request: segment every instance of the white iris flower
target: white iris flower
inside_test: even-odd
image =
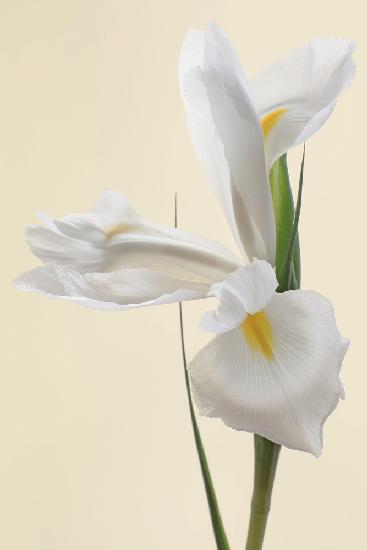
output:
[[[339,39],[318,39],[280,59],[264,70],[252,82],[247,79],[236,53],[227,38],[217,25],[211,23],[206,32],[194,30],[188,33],[182,48],[178,72],[181,91],[186,111],[189,131],[195,152],[222,205],[228,221],[240,250],[244,250],[250,259],[254,257],[265,259],[274,265],[275,251],[275,225],[270,188],[267,175],[274,161],[293,147],[304,142],[318,130],[331,114],[337,99],[352,82],[355,72],[355,65],[352,56],[355,45],[351,42]]]
[[[336,326],[332,305],[328,299],[312,291],[296,290],[279,294],[275,292],[278,285],[273,268],[264,260],[256,260],[245,267],[241,267],[221,283],[214,284],[209,294],[216,296],[220,302],[217,312],[208,312],[203,318],[201,324],[203,329],[218,335],[196,355],[189,368],[194,398],[201,414],[210,417],[219,417],[230,427],[259,434],[274,442],[294,449],[311,452],[318,457],[322,449],[322,427],[326,419],[343,396],[343,388],[339,378],[339,370],[349,342],[340,335]]]
[[[27,227],[27,241],[33,251],[47,266],[33,269],[20,276],[15,282],[18,287],[72,300],[97,309],[118,310],[202,298],[206,297],[213,282],[222,280],[239,266],[241,261],[225,247],[208,239],[175,228],[165,227],[146,220],[137,214],[124,197],[108,190],[99,199],[91,212],[70,215],[57,219],[53,219],[43,214],[39,216],[47,226],[32,225]]]
[[[273,267],[275,260],[275,223],[268,174],[272,163],[290,148],[311,136],[329,116],[339,95],[346,89],[354,75],[353,44],[342,40],[318,40],[280,60],[250,83],[246,78],[232,46],[217,26],[211,25],[206,32],[191,31],[185,40],[180,58],[179,77],[193,146],[222,204],[241,256],[242,261],[220,244],[187,232],[146,221],[119,194],[105,192],[91,212],[54,219],[41,215],[44,226],[30,226],[27,230],[27,240],[32,250],[46,264],[20,275],[15,282],[18,288],[38,292],[98,309],[119,310],[216,296],[220,302],[217,313],[207,313],[202,322],[203,328],[218,334],[194,359],[190,367],[193,394],[201,414],[218,417],[233,428],[257,433],[288,447],[319,454],[322,447],[322,425],[344,392],[338,374],[347,343],[337,330],[330,301],[315,293],[301,290],[276,294],[277,283]],[[241,264],[259,257],[246,267]]]

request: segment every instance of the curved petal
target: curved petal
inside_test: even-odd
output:
[[[221,280],[240,265],[241,260],[225,247],[214,241],[173,227],[163,226],[139,217],[133,225],[127,230],[115,235],[109,242],[106,252],[110,267],[114,269],[142,267],[147,268],[177,277],[193,278],[199,281],[210,282]]]
[[[264,258],[273,263],[275,255],[275,224],[270,189],[268,183],[265,163],[262,130],[253,103],[247,81],[233,48],[225,36],[217,26],[211,24],[205,32],[193,31],[188,34],[182,48],[179,66],[179,81],[186,112],[189,132],[195,152],[224,209],[227,219],[240,250],[245,250],[250,260],[254,257]]]
[[[322,428],[326,419],[344,395],[339,377],[339,369],[349,343],[339,333],[336,326],[331,303],[325,298],[315,293],[306,291],[291,291],[283,294],[276,294],[264,310],[270,322],[273,333],[273,353],[271,359],[252,345],[241,327],[217,336],[195,356],[189,368],[194,399],[202,415],[221,418],[226,424],[234,429],[257,433],[275,442],[294,449],[310,452],[317,456],[322,451]]]
[[[248,265],[239,267],[236,271],[228,275],[226,279],[222,282],[216,283],[211,287],[211,291],[217,298],[221,299],[223,290],[226,290],[236,297],[247,313],[253,314],[263,309],[272,297],[276,290],[278,285],[274,269],[269,263],[263,260],[255,260]]]
[[[103,192],[96,202],[91,212],[101,215],[107,214],[109,216],[114,216],[116,223],[119,223],[119,218],[135,218],[137,214],[133,207],[129,203],[126,198],[119,193],[109,190]]]
[[[106,234],[103,228],[103,225],[96,215],[85,213],[81,214],[73,214],[65,216],[60,219],[54,219],[54,223],[56,227],[61,234],[74,240],[77,240],[89,243],[93,245],[103,245],[106,240]],[[108,221],[106,220],[105,225],[108,226]]]
[[[221,293],[221,300],[219,305],[217,311],[209,311],[204,314],[200,322],[200,328],[205,331],[216,333],[223,333],[232,330],[240,325],[243,321],[247,314],[243,307],[242,303],[230,292],[224,288]]]
[[[355,66],[352,56],[355,46],[352,42],[340,39],[327,38],[313,40],[303,47],[293,51],[265,69],[251,82],[257,110],[264,127],[266,156],[268,169],[273,162],[292,147],[305,141],[313,135],[323,124],[331,114],[338,98],[350,85],[355,75]]]
[[[63,234],[57,229],[35,225],[29,225],[26,229],[26,240],[33,253],[44,262],[48,264],[72,265],[74,269],[81,272],[96,271],[101,270],[105,262],[105,254],[103,249],[95,247],[92,243],[81,240],[72,239]]]
[[[201,328],[206,331],[218,333],[226,332],[240,325],[244,320],[248,314],[252,315],[262,310],[272,297],[278,286],[275,272],[271,265],[263,260],[256,260],[246,266],[242,266],[228,276],[224,281],[213,284],[209,292],[209,296],[215,296],[221,301],[216,312],[207,312],[204,316],[201,322]]]
[[[80,272],[108,272],[123,268],[147,268],[180,278],[191,277],[209,284],[224,277],[239,266],[239,261],[228,249],[215,242],[175,228],[165,227],[143,219],[133,210],[124,197],[108,191],[101,198],[92,212],[65,216],[59,219],[46,218],[47,227],[31,226],[27,227],[27,241],[34,253],[45,263],[63,265]]]
[[[211,284],[215,281],[221,280],[229,273],[238,267],[238,261],[234,263],[211,251],[195,244],[168,237],[155,237],[148,235],[144,237],[134,234],[129,234],[119,243],[106,249],[106,254],[108,270],[114,270],[124,268],[146,268],[178,278],[191,278],[196,281]]]
[[[124,310],[154,305],[158,305],[204,298],[208,289],[206,285],[165,276],[145,269],[128,269],[107,273],[80,273],[55,265],[36,267],[24,273],[15,279],[14,284],[18,289],[40,293],[52,298],[58,298],[68,300],[90,308],[105,310]]]

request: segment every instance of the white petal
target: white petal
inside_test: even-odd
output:
[[[313,40],[304,47],[294,50],[265,69],[253,80],[252,85],[257,110],[260,118],[279,109],[287,109],[270,131],[265,141],[267,162],[268,168],[281,155],[292,147],[305,141],[310,137],[320,128],[330,115],[339,96],[347,89],[355,75],[355,67],[352,55],[355,45],[350,41],[329,38]]]
[[[44,227],[35,225],[31,225],[26,227],[26,240],[33,253],[45,263],[66,265],[73,266],[73,269],[83,272],[94,271],[102,271],[105,264],[105,252],[101,249],[88,242],[80,240],[72,239],[63,234],[56,228],[55,230],[48,227]]]
[[[262,310],[273,296],[278,285],[275,272],[271,265],[263,260],[255,260],[250,264],[239,268],[228,276],[224,281],[213,284],[209,292],[209,296],[216,296],[220,302],[217,312],[209,312],[205,314],[201,322],[201,328],[207,331],[219,333],[226,332],[240,325],[244,320],[247,314],[253,314]]]
[[[222,253],[219,246],[213,245],[209,240],[204,244],[203,239],[173,228],[167,228],[158,232],[149,229],[148,221],[144,226],[140,225],[120,235],[107,249],[109,270],[113,269],[143,267],[151,269],[177,277],[191,277],[197,280],[211,283],[222,279],[239,266],[239,261],[228,251]]]
[[[241,302],[246,312],[252,314],[262,310],[272,297],[278,285],[274,269],[269,263],[263,260],[255,260],[247,266],[242,266],[228,276],[224,282],[213,285],[217,296],[219,286],[230,291]]]
[[[44,225],[50,229],[51,229],[56,232],[60,232],[59,231],[54,221],[54,219],[47,214],[43,212],[37,212],[37,217]]]
[[[72,239],[80,240],[86,242],[98,245],[106,242],[106,235],[102,227],[102,224],[96,216],[92,214],[84,213],[86,214],[73,214],[65,216],[60,219],[54,219],[54,223],[60,233]]]
[[[50,218],[46,218],[48,227],[33,226],[27,227],[27,241],[34,253],[45,263],[65,265],[79,272],[106,272],[115,271],[121,268],[147,268],[180,278],[193,277],[197,280],[209,283],[222,279],[230,272],[237,268],[240,262],[228,249],[210,240],[178,229],[162,226],[145,220],[135,212],[125,199],[116,193],[106,192],[98,202],[93,212],[68,215],[50,222]]]
[[[203,316],[200,323],[200,328],[205,331],[216,333],[220,333],[227,332],[239,326],[243,321],[247,314],[238,298],[231,293],[231,292],[224,288],[221,293],[221,300],[216,312],[212,311],[206,312]]]
[[[101,214],[106,214],[109,216],[114,216],[117,224],[120,218],[136,218],[138,215],[126,198],[119,193],[110,190],[106,190],[108,191],[103,192],[95,204],[92,210],[92,213]]]
[[[55,265],[50,265],[33,269],[22,274],[13,282],[18,289],[40,293],[52,298],[58,298],[68,300],[91,308],[105,310],[124,310],[146,306],[172,303],[182,301],[199,299],[205,297],[208,290],[208,286],[193,282],[172,278],[144,269],[127,269],[109,273],[80,273]]]
[[[244,248],[250,259],[254,257],[264,258],[273,263],[275,252],[275,229],[273,208],[266,172],[262,130],[250,96],[249,86],[233,48],[225,36],[217,26],[211,25],[206,32],[193,31],[189,33],[183,45],[179,65],[179,80],[187,117],[189,132],[196,154],[223,207],[234,236],[240,249]]]
[[[264,310],[270,321],[273,332],[273,358],[269,359],[249,344],[241,328],[216,336],[193,360],[190,366],[190,376],[194,398],[201,414],[210,417],[219,417],[231,428],[260,434],[275,442],[294,449],[310,452],[318,456],[322,449],[322,428],[326,419],[344,395],[339,377],[339,369],[349,343],[339,333],[336,326],[331,303],[325,298],[310,291],[291,291],[283,294],[276,294]]]

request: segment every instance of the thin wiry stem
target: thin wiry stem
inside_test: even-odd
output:
[[[217,547],[218,550],[230,550],[223,524],[208,464],[198,425],[192,400],[189,377],[188,373],[184,338],[183,319],[182,304],[179,302],[179,313],[182,353],[184,368],[185,382],[194,437],[202,475],[204,483],[208,504],[210,512],[212,525]]]
[[[230,550],[223,524],[208,464],[204,447],[197,422],[192,399],[190,384],[188,372],[184,336],[182,303],[179,303],[179,315],[180,331],[182,354],[186,389],[189,406],[190,415],[194,436],[196,448],[200,464],[201,471],[204,484],[211,518],[212,526],[218,550]],[[175,226],[177,229],[177,193],[175,196]]]

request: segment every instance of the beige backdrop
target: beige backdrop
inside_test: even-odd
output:
[[[286,450],[282,452],[265,550],[364,550],[367,546],[365,494],[367,490],[367,417],[365,208],[366,204],[366,54],[367,42],[365,1],[342,0],[274,1],[147,0],[138,2],[123,0],[1,0],[0,5],[0,170],[2,189],[2,346],[0,404],[0,548],[7,550],[161,550],[214,549],[214,544],[190,426],[183,380],[176,305],[115,314],[94,311],[13,290],[10,282],[17,273],[38,264],[24,243],[24,225],[35,222],[35,211],[42,210],[57,216],[87,209],[104,189],[110,188],[125,194],[142,213],[162,223],[172,222],[174,191],[179,192],[180,226],[233,245],[220,210],[195,159],[187,135],[176,75],[179,48],[188,29],[215,19],[232,37],[250,76],[276,56],[316,35],[336,35],[357,40],[358,78],[328,123],[308,145],[301,230],[304,287],[318,290],[332,298],[341,330],[353,340],[342,374],[348,396],[326,424],[325,451],[321,459]],[[252,436],[227,429],[219,421],[202,420],[201,425],[232,549],[242,549],[246,530],[252,482]],[[191,357],[208,339],[195,328],[206,303],[185,305],[188,350]],[[297,176],[301,150],[291,154],[292,173]]]

